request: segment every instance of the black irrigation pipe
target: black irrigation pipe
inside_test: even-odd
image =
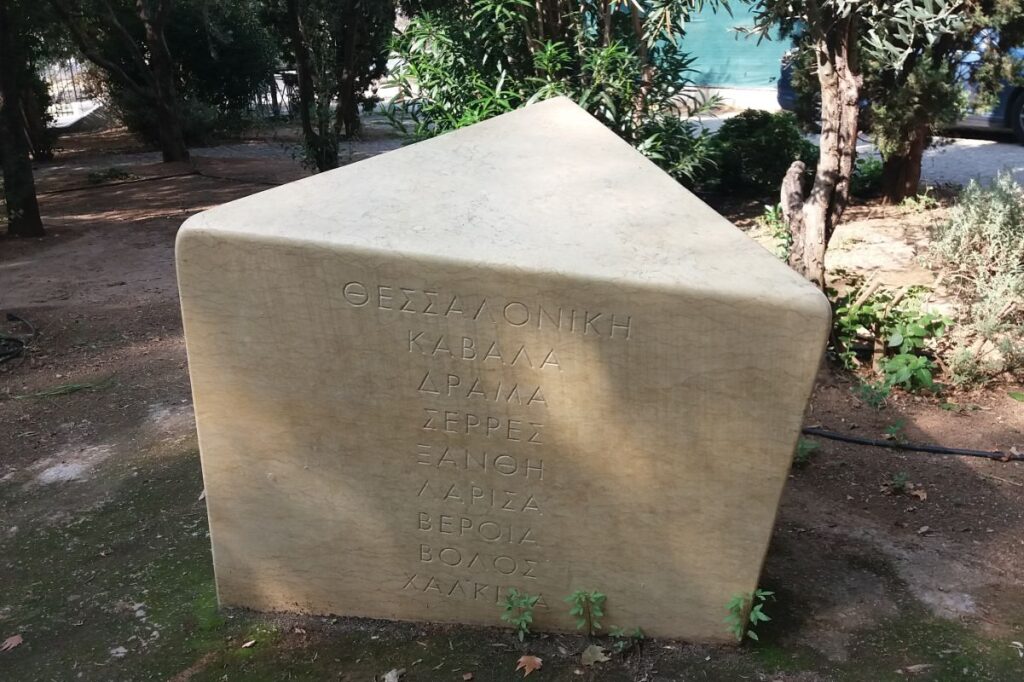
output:
[[[883,448],[946,455],[980,457],[1004,462],[1013,461],[1024,461],[1024,454],[1006,453],[999,451],[988,451],[948,447],[926,444],[901,443],[894,441],[865,438],[843,434],[815,427],[806,427],[801,430],[806,435],[816,436],[838,441]]]

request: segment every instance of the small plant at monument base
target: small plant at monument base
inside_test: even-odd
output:
[[[879,410],[884,407],[891,391],[890,387],[886,385],[884,381],[879,381],[875,382],[861,382],[853,390],[854,394],[863,402],[873,409]]]
[[[885,435],[886,439],[894,441],[898,444],[903,445],[907,443],[907,440],[904,431],[905,420],[900,419],[885,428]]]
[[[757,220],[760,226],[769,233],[776,245],[775,253],[781,260],[787,260],[792,246],[793,238],[792,232],[784,217],[781,204],[770,205],[766,203],[763,214]]]
[[[774,592],[758,588],[751,594],[737,594],[727,603],[726,608],[729,614],[725,619],[729,630],[739,643],[746,637],[755,641],[760,641],[756,631],[759,623],[767,622],[772,619],[764,612],[764,606],[768,599],[774,600]]]
[[[611,648],[612,652],[616,654],[622,654],[640,645],[646,637],[640,627],[637,627],[630,631],[627,631],[623,628],[612,625],[609,630],[609,634],[613,640]]]
[[[530,628],[533,622],[535,606],[540,599],[540,595],[531,595],[510,587],[501,605],[504,610],[500,619],[510,624],[515,630],[520,641],[524,641],[526,635],[530,633]]]
[[[588,635],[594,636],[601,627],[600,619],[604,614],[604,606],[607,596],[597,591],[577,590],[563,600],[571,605],[570,614],[576,618],[577,629],[586,631]]]
[[[902,494],[908,490],[909,478],[906,472],[901,471],[894,473],[884,485],[882,488],[890,494]]]
[[[794,466],[802,467],[808,465],[813,454],[820,448],[820,444],[812,440],[803,438],[799,438],[797,444],[793,460]]]

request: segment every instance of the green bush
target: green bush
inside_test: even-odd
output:
[[[860,198],[871,198],[879,196],[882,190],[883,172],[884,163],[879,157],[861,157],[856,160],[854,171],[851,181],[850,191],[853,196]]]
[[[786,112],[773,113],[759,110],[749,110],[725,121],[711,141],[712,158],[718,170],[716,182],[718,188],[732,192],[777,192],[792,161],[801,160],[806,164],[808,174],[813,173],[818,157],[817,146],[803,138],[793,114]]]
[[[990,186],[984,187],[973,181],[963,191],[949,213],[947,221],[937,227],[931,247],[932,256],[944,271],[944,282],[956,298],[959,327],[953,339],[950,366],[953,382],[958,385],[970,385],[982,383],[1003,372],[1018,374],[1024,371],[1024,189],[1007,173],[1000,173]]]
[[[391,83],[399,93],[383,110],[393,125],[413,140],[438,135],[544,99],[567,96],[634,147],[684,184],[697,185],[709,167],[709,136],[700,126],[686,118],[707,106],[688,92],[692,60],[679,49],[685,17],[651,2],[639,2],[642,20],[632,21],[633,5],[581,4],[578,12],[563,16],[552,27],[548,10],[555,5],[514,0],[467,0],[463,2],[415,4],[410,24],[392,42],[396,61]]]

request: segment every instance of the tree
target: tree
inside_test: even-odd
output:
[[[289,60],[295,62],[298,107],[307,157],[310,164],[321,172],[338,166],[338,140],[357,134],[360,128],[359,108],[372,106],[379,100],[374,93],[367,94],[375,82],[386,74],[388,47],[396,16],[395,0],[271,0],[265,8],[265,19],[283,39]]]
[[[1020,81],[1022,77],[1021,61],[1013,57],[1011,50],[1024,42],[1024,3],[1001,0],[964,0],[959,7],[960,22],[934,42],[919,41],[921,47],[910,54],[900,69],[877,68],[872,64],[865,77],[865,90],[874,139],[884,159],[883,193],[887,201],[895,203],[918,193],[923,153],[930,139],[940,127],[956,122],[964,112],[966,97],[964,80],[970,81],[976,103],[982,105],[993,100],[1007,83]],[[967,63],[963,56],[969,53],[976,58]]]
[[[823,287],[825,283],[824,259],[829,240],[848,203],[856,151],[859,109],[863,79],[861,60],[862,47],[882,65],[898,69],[917,48],[920,40],[931,41],[954,27],[959,3],[955,0],[937,0],[918,4],[910,0],[754,0],[757,29],[762,35],[778,24],[789,30],[800,30],[813,53],[821,99],[821,132],[819,160],[811,188],[803,198],[788,191],[784,208],[789,217],[794,239],[789,263],[810,280]],[[791,190],[791,182],[783,185]]]
[[[112,0],[51,0],[72,38],[84,56],[113,79],[148,103],[156,114],[160,147],[164,162],[189,161],[189,156],[183,134],[175,64],[166,40],[165,27],[174,0],[136,0],[133,10]],[[102,49],[103,42],[108,40],[122,44],[129,55],[128,63],[119,62]],[[129,21],[136,22],[137,31],[131,31]]]
[[[8,233],[13,236],[26,237],[37,237],[45,235],[39,211],[30,156],[30,147],[21,106],[21,93],[24,86],[19,82],[30,60],[22,37],[25,33],[24,27],[14,25],[19,7],[13,0],[0,0],[0,157],[3,167],[4,190],[8,219]]]

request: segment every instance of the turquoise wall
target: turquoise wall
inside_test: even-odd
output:
[[[696,59],[692,67],[697,71],[690,76],[700,85],[726,87],[761,88],[774,88],[778,79],[782,55],[790,48],[790,41],[786,39],[763,40],[759,43],[757,37],[747,37],[733,30],[737,26],[753,26],[753,17],[749,4],[731,3],[732,15],[721,10],[717,14],[706,8],[690,19],[682,44],[682,49]]]

